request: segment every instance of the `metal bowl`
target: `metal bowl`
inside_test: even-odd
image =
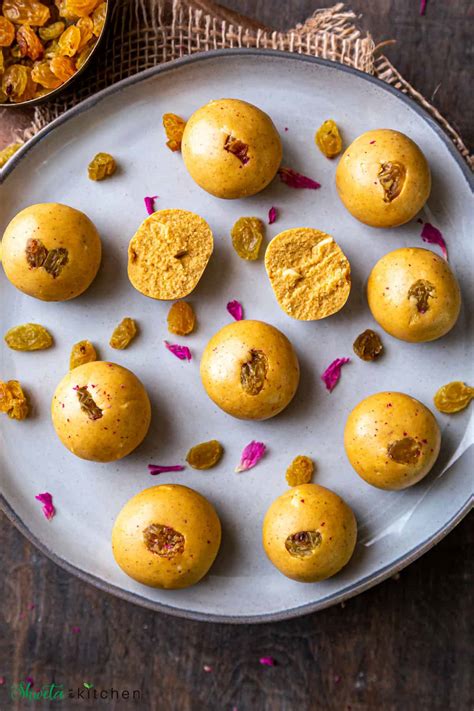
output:
[[[0,103],[0,108],[11,108],[26,107],[38,105],[44,103],[57,96],[68,87],[81,75],[86,71],[96,54],[105,34],[106,30],[111,14],[111,4],[110,0],[105,0],[106,4],[106,15],[104,25],[91,52],[81,68],[76,71],[70,78],[58,87],[41,97],[31,99],[21,102],[10,102]]]

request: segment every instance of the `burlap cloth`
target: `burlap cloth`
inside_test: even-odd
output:
[[[272,31],[258,28],[250,21],[208,1],[190,0],[108,0],[112,3],[110,20],[102,46],[89,70],[67,91],[54,100],[36,108],[33,124],[21,137],[27,138],[82,99],[111,84],[140,71],[185,55],[209,50],[238,47],[276,49],[316,56],[345,64],[375,76],[409,95],[429,112],[445,130],[472,168],[472,159],[460,136],[441,114],[403,78],[375,44],[370,34],[363,35],[357,27],[354,13],[345,9],[343,2],[317,11],[305,23],[285,32]]]

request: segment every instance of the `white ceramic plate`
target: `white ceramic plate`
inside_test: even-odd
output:
[[[1,276],[1,331],[27,321],[42,323],[54,332],[55,348],[34,354],[14,353],[2,344],[0,378],[18,378],[31,394],[35,415],[23,423],[0,419],[3,508],[36,545],[64,567],[104,589],[154,609],[201,619],[241,622],[280,619],[319,609],[368,588],[413,560],[450,530],[466,514],[472,490],[472,467],[467,460],[469,411],[451,417],[437,416],[443,432],[442,451],[434,471],[420,485],[401,493],[381,492],[367,485],[352,471],[343,451],[343,428],[348,411],[363,397],[384,389],[403,390],[430,406],[437,387],[453,379],[473,380],[468,305],[472,300],[472,207],[467,172],[448,139],[425,113],[396,91],[364,75],[334,64],[277,52],[227,51],[191,57],[126,80],[77,106],[29,142],[7,167],[1,188],[0,223],[2,229],[18,210],[35,202],[60,201],[85,211],[95,222],[103,238],[104,256],[100,275],[86,294],[70,303],[44,303],[20,294]],[[451,263],[460,280],[465,304],[457,325],[448,336],[434,343],[412,345],[383,336],[386,352],[380,362],[367,364],[354,357],[331,395],[318,376],[335,357],[352,356],[352,341],[361,331],[374,325],[364,295],[364,285],[373,264],[385,253],[399,246],[423,246],[417,221],[395,230],[373,230],[355,221],[339,203],[334,184],[335,162],[324,159],[314,145],[314,130],[329,116],[342,128],[345,145],[365,130],[389,126],[406,132],[421,146],[431,165],[434,181],[432,194],[422,216],[442,229],[449,245]],[[319,191],[295,190],[276,181],[262,193],[244,201],[219,201],[200,190],[187,175],[180,156],[166,149],[160,116],[170,110],[186,117],[211,98],[239,97],[259,105],[271,115],[284,141],[284,164],[320,181]],[[152,590],[132,581],[115,565],[109,543],[114,517],[129,498],[145,487],[169,481],[193,486],[213,501],[223,521],[223,545],[211,573],[196,587],[181,591]],[[57,441],[48,411],[53,390],[67,368],[71,344],[85,337],[99,346],[101,356],[131,368],[143,381],[153,401],[153,421],[148,437],[137,451],[121,462],[103,465],[77,460]],[[295,401],[279,416],[263,423],[239,422],[220,412],[204,394],[198,372],[200,354],[210,336],[230,320],[225,307],[230,298],[242,301],[247,317],[269,321],[288,335],[301,358],[302,380]],[[261,548],[261,521],[270,502],[286,489],[284,474],[288,463],[298,454],[312,455],[317,463],[316,482],[338,491],[354,509],[359,523],[359,541],[352,561],[341,574],[323,584],[301,585],[286,579],[271,567]],[[196,334],[186,340],[195,359],[183,364],[163,348],[169,304],[145,298],[132,288],[126,275],[127,243],[145,215],[143,196],[158,194],[157,208],[186,208],[205,216],[215,233],[215,254],[192,298],[200,324]],[[333,234],[349,258],[354,276],[350,301],[339,314],[320,322],[296,322],[285,315],[276,304],[261,261],[246,264],[234,254],[228,233],[234,221],[244,214],[265,217],[271,205],[279,207],[279,220],[267,230],[267,241],[283,229],[309,225]],[[147,463],[182,463],[189,446],[214,437],[225,445],[225,456],[216,469],[150,477]],[[129,350],[117,352],[107,346],[111,330],[125,314],[139,321],[141,335]],[[97,184],[87,179],[87,163],[97,151],[109,151],[122,166],[114,178]],[[266,442],[269,453],[256,468],[244,474],[233,473],[242,449],[252,438]],[[50,524],[43,517],[35,493],[52,491],[58,514]]]

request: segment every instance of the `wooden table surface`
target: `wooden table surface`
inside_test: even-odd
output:
[[[307,711],[401,711],[462,711],[474,708],[474,692],[468,659],[472,649],[473,562],[474,529],[472,516],[462,522],[443,542],[394,578],[338,607],[288,622],[242,627],[184,621],[148,611],[104,594],[64,572],[36,551],[2,515],[0,519],[0,710],[24,708],[26,703],[9,701],[9,685],[32,676],[36,687],[53,681],[69,690],[91,682],[95,689],[140,690],[140,701],[65,700],[60,708],[106,708],[170,711],[232,711]],[[473,94],[469,85],[473,6],[470,0],[429,0],[425,18],[418,17],[418,0],[352,0],[353,9],[364,14],[360,22],[379,40],[395,38],[398,43],[386,52],[406,78],[429,98],[435,93],[434,103],[473,145]],[[296,24],[324,2],[312,0],[226,0],[225,5],[268,26],[283,28]],[[13,129],[29,121],[29,114],[19,110],[0,115],[0,147],[9,141]],[[269,655],[278,660],[275,668],[259,666],[259,657]],[[58,702],[41,701],[41,708],[55,708]]]

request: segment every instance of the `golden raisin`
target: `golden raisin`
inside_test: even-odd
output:
[[[76,66],[77,70],[81,69],[81,68],[85,63],[90,55],[95,45],[92,43],[88,43],[78,54],[76,58]]]
[[[53,278],[57,278],[68,261],[68,250],[64,248],[57,248],[52,250],[48,251],[46,258],[42,266]]]
[[[29,412],[29,408],[26,396],[19,382],[15,380],[9,380],[11,381],[4,382],[0,381],[0,412],[4,412],[12,419],[22,420],[26,418]]]
[[[14,103],[20,103],[31,99],[35,97],[37,87],[36,82],[34,82],[31,75],[31,71],[30,67],[26,67],[27,73],[27,82],[26,87],[24,91],[21,95],[17,96],[10,96],[10,101]]]
[[[81,30],[76,25],[71,25],[63,32],[58,41],[58,53],[63,56],[72,57],[75,55],[81,43]]]
[[[109,343],[110,346],[115,349],[126,349],[135,337],[137,333],[136,321],[126,316],[114,330]]]
[[[56,56],[56,55],[51,58],[50,67],[52,71],[63,83],[73,76],[76,70],[74,62],[70,57],[64,56]]]
[[[268,365],[267,358],[261,350],[250,350],[250,359],[241,365],[241,384],[244,391],[248,394],[254,396],[259,394],[264,385],[268,369]]]
[[[27,262],[30,268],[40,268],[44,263],[49,252],[40,239],[29,238],[27,242],[25,252]]]
[[[299,455],[292,462],[287,469],[286,474],[286,479],[289,486],[297,486],[303,484],[310,483],[314,472],[314,462],[308,457],[303,455]]]
[[[0,151],[0,168],[2,168],[6,163],[16,152],[24,144],[20,143],[13,143]]]
[[[229,134],[226,137],[224,144],[224,150],[236,156],[240,161],[244,165],[248,163],[250,159],[248,152],[249,146],[240,140]]]
[[[75,15],[79,17],[90,15],[94,11],[98,4],[99,4],[100,0],[65,0],[65,8],[68,13]]]
[[[64,32],[65,28],[65,23],[61,21],[57,21],[49,25],[39,28],[38,32],[41,39],[45,42],[56,39]]]
[[[92,17],[82,17],[77,21],[76,25],[80,32],[80,41],[77,50],[78,52],[82,50],[93,36],[93,26],[94,28]]]
[[[44,53],[44,48],[40,39],[29,25],[23,25],[18,30],[16,34],[16,38],[20,51],[22,57],[28,57],[34,61],[42,57]]]
[[[238,219],[231,230],[231,234],[233,246],[238,255],[243,259],[248,260],[254,260],[258,259],[260,249],[264,235],[264,227],[263,223],[259,218],[253,217],[243,217]]]
[[[0,15],[0,47],[9,47],[12,43],[15,38],[15,28],[12,22],[5,17]]]
[[[88,166],[88,176],[90,180],[100,181],[114,174],[116,170],[116,160],[108,153],[101,152],[96,154]]]
[[[387,449],[388,455],[392,460],[400,464],[415,464],[417,461],[421,453],[420,447],[414,438],[410,437],[405,437],[400,440],[395,441],[389,445]]]
[[[102,411],[95,402],[92,396],[89,391],[87,386],[75,388],[76,392],[79,402],[81,410],[86,413],[89,419],[94,420],[100,419],[103,415]]]
[[[435,298],[435,286],[427,280],[421,279],[413,283],[409,290],[407,295],[409,299],[413,298],[416,303],[417,310],[420,314],[424,314],[429,308],[429,298]]]
[[[43,26],[48,20],[50,16],[50,11],[47,6],[35,0],[3,0],[2,10],[5,17],[12,22],[16,24],[24,25]]]
[[[285,542],[285,546],[290,555],[300,558],[310,557],[321,544],[323,538],[319,532],[320,531],[310,530],[308,531],[301,531],[288,536]]]
[[[191,448],[186,456],[186,460],[192,468],[202,470],[211,468],[219,462],[223,454],[223,446],[216,440],[213,440],[201,443]]]
[[[28,67],[18,64],[11,64],[5,71],[2,78],[2,89],[5,94],[10,100],[14,100],[23,95],[27,88],[28,80]]]
[[[61,84],[61,80],[56,77],[51,70],[48,60],[43,60],[34,64],[32,71],[32,79],[45,88],[50,90],[59,87]]]
[[[19,351],[33,351],[47,349],[53,345],[53,340],[51,335],[46,328],[39,324],[27,323],[12,328],[5,334],[4,339],[9,348]]]
[[[164,128],[166,133],[167,141],[166,145],[173,151],[177,151],[181,149],[182,138],[186,122],[178,115],[171,113],[164,114],[162,119]]]
[[[326,120],[320,127],[317,132],[315,137],[315,141],[321,152],[328,158],[334,158],[342,151],[342,141],[339,130],[336,124],[333,120]]]
[[[77,367],[86,363],[92,362],[97,360],[97,353],[92,343],[86,339],[73,345],[70,356],[69,368],[72,370]]]
[[[353,344],[353,350],[358,357],[365,361],[372,361],[379,357],[384,349],[379,335],[370,329],[367,329],[357,337]]]
[[[378,178],[384,192],[384,202],[389,203],[393,201],[400,194],[405,180],[406,172],[404,165],[396,161],[393,161],[381,164],[378,174]]]
[[[107,9],[107,2],[101,2],[96,8],[92,14],[93,26],[93,34],[97,37],[100,35],[104,26],[106,17]]]
[[[456,413],[466,408],[474,397],[474,389],[461,381],[453,381],[439,388],[434,397],[434,404],[439,411],[446,414],[451,414]]]
[[[144,543],[147,549],[152,553],[162,557],[170,559],[184,552],[185,544],[185,539],[183,534],[168,526],[154,523],[145,528],[143,532]]]
[[[171,306],[167,317],[168,331],[176,335],[183,336],[190,334],[195,329],[195,314],[192,306],[188,302],[182,301],[178,301]]]

